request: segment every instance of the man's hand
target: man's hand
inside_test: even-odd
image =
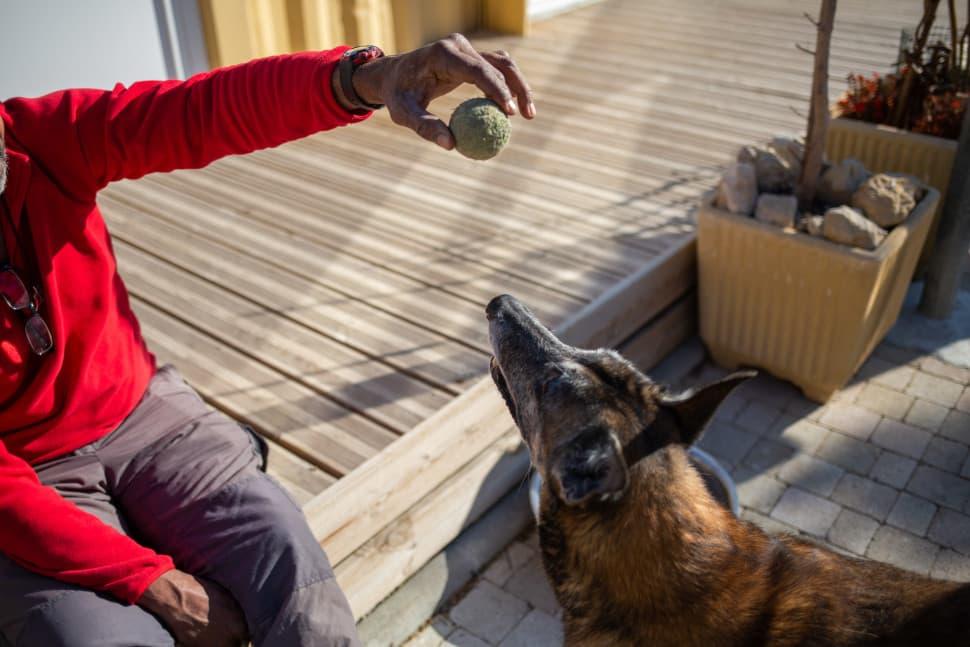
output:
[[[426,109],[432,100],[453,90],[463,83],[473,83],[488,97],[495,101],[510,116],[517,112],[516,100],[521,114],[530,119],[534,117],[536,113],[528,84],[506,51],[477,52],[463,35],[454,34],[448,37],[407,53],[384,57],[367,63],[357,69],[353,77],[354,89],[365,102],[377,104],[385,104],[394,122],[412,129],[422,137],[448,150],[454,148],[454,138],[445,123]]]
[[[138,604],[158,617],[172,634],[180,647],[237,647],[248,640],[248,630],[242,613],[233,597],[224,589],[215,583],[198,579],[176,569],[164,574],[150,585]]]

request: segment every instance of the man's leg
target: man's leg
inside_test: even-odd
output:
[[[0,554],[0,644],[12,647],[129,647],[133,645],[153,647],[174,647],[174,639],[155,617],[137,606],[126,605],[110,597],[28,571]],[[41,480],[79,507],[119,530],[123,530],[123,525],[104,488],[104,474],[96,457],[80,449],[80,452],[37,467]]]
[[[115,500],[140,538],[157,550],[173,557],[179,569],[215,581],[230,591],[241,606],[256,646],[357,645],[356,626],[345,598],[337,586],[328,560],[309,529],[301,509],[277,483],[258,470],[259,454],[252,439],[238,424],[204,404],[172,368],[163,368],[156,376],[143,403],[97,450],[108,471]]]

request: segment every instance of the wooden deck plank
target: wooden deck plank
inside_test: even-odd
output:
[[[199,330],[220,343],[271,367],[295,382],[398,434],[402,434],[448,402],[452,396],[440,390],[432,389],[392,367],[374,362],[366,356],[279,315],[261,304],[233,294],[162,261],[120,240],[114,245],[121,272],[131,293]]]
[[[565,258],[563,263],[529,262],[525,251],[556,248],[532,241],[528,244],[508,245],[506,241],[494,241],[499,229],[488,232],[475,231],[473,221],[481,216],[454,217],[434,221],[427,217],[436,208],[443,211],[437,203],[436,196],[424,190],[416,197],[398,196],[392,179],[386,188],[371,167],[367,189],[353,190],[354,178],[348,178],[343,185],[334,181],[335,172],[327,168],[326,159],[318,155],[310,156],[308,162],[317,164],[320,172],[315,176],[307,163],[279,164],[282,154],[272,159],[265,155],[253,160],[234,160],[232,165],[222,165],[209,171],[222,182],[237,182],[244,177],[247,186],[263,191],[278,190],[300,191],[319,212],[318,217],[327,219],[329,227],[360,228],[360,217],[366,218],[366,234],[379,243],[394,240],[394,248],[386,257],[394,262],[394,269],[420,280],[441,280],[428,272],[445,266],[447,270],[438,270],[459,280],[471,273],[487,272],[519,289],[531,291],[536,298],[547,300],[545,293],[579,302],[616,281],[616,271],[603,271],[593,266],[586,267],[580,275],[563,269],[563,264],[574,265],[579,262],[577,258]],[[503,243],[503,249],[484,257],[464,251],[469,244],[494,242]],[[577,235],[561,237],[570,243],[575,243]],[[295,150],[287,150],[287,157],[293,157]],[[639,252],[635,255],[641,259],[647,254]],[[466,205],[461,211],[467,214],[469,210]],[[368,197],[368,190],[377,194]],[[476,204],[475,209],[488,207]],[[485,211],[490,217],[495,211]]]
[[[626,55],[622,80],[624,87],[617,94],[622,94],[627,87],[636,85],[636,71],[640,65],[657,66],[658,62],[667,63],[662,56],[673,56],[675,60],[690,59],[690,67],[672,69],[667,65],[658,68],[658,74],[668,79],[665,89],[676,90],[681,87],[685,75],[700,69],[712,61],[719,65],[710,75],[703,79],[703,95],[711,96],[713,89],[717,96],[733,93],[750,98],[761,97],[746,88],[741,88],[726,72],[759,73],[765,67],[756,63],[765,57],[762,51],[755,53],[752,61],[739,60],[733,55],[721,61],[710,55],[710,49],[715,49],[736,38],[739,47],[751,49],[743,30],[727,30],[716,39],[683,38],[664,41],[667,36],[663,20],[656,20],[657,28],[648,40],[643,38],[642,28],[633,27],[628,41],[608,37],[598,48],[581,48],[569,54],[569,68],[572,72],[576,66],[585,63],[598,69],[604,52],[611,53],[611,48],[619,48],[613,53]],[[562,62],[562,50],[570,45],[570,34],[563,35],[556,32],[556,28],[568,23],[571,17],[565,16],[550,22],[552,35],[547,34],[540,25],[532,37],[513,50],[523,62],[523,67],[532,75],[529,65],[543,43],[547,44],[550,59]],[[807,97],[807,85],[804,81],[804,55],[794,50],[790,42],[778,43],[786,45],[772,52],[771,60],[788,60],[795,79],[801,73],[800,98]],[[891,61],[893,57],[893,38],[885,39],[882,49],[884,60]],[[591,83],[617,83],[617,76],[603,75],[596,77],[589,75]],[[832,70],[835,83],[842,83],[842,71],[836,68]],[[776,89],[779,79],[772,78],[770,83],[762,83],[767,88]],[[833,59],[833,67],[841,60],[837,46]],[[710,84],[719,81],[730,81],[715,90]],[[671,97],[670,105],[681,105],[676,97]],[[806,21],[804,33],[811,36],[810,27]],[[781,112],[788,113],[788,105],[780,104]],[[589,20],[579,18],[580,12],[575,12],[573,20]],[[592,13],[600,8],[591,8],[584,15]],[[704,16],[698,15],[695,21],[704,21]],[[538,76],[539,84],[546,79]]]
[[[759,18],[755,15],[739,16],[749,23],[747,28],[716,12],[700,12],[689,22],[673,19],[658,6],[647,9],[647,13],[624,13],[622,7],[602,5],[537,26],[530,38],[529,43],[555,37],[565,44],[572,42],[576,36],[588,36],[591,31],[603,39],[605,48],[633,45],[641,50],[654,49],[664,55],[689,50],[692,54],[690,61],[698,71],[724,65],[733,75],[750,72],[751,81],[787,81],[790,87],[796,86],[804,76],[804,63],[811,60],[807,55],[798,53],[792,45],[796,42],[812,42],[815,28],[798,13],[789,14],[783,28],[775,27],[770,34],[758,31]],[[859,46],[856,32],[844,30],[838,19],[833,40],[831,69],[834,74],[844,73],[883,57],[883,69],[892,63],[898,46],[899,26],[884,28],[881,43]],[[644,21],[655,26],[650,32],[649,38],[644,38]],[[759,91],[770,92],[780,89],[764,82]]]
[[[794,78],[804,75],[804,69],[797,63],[806,61],[805,56],[790,56],[792,42],[815,38],[815,28],[797,12],[786,13],[772,22],[763,8],[747,10],[734,5],[728,13],[716,8],[687,17],[680,11],[662,3],[655,3],[650,7],[638,7],[628,4],[611,3],[592,8],[586,12],[575,12],[537,25],[530,36],[545,36],[557,34],[567,37],[594,28],[606,36],[610,44],[618,42],[612,37],[644,38],[644,24],[656,25],[650,32],[648,45],[670,50],[687,46],[694,48],[700,64],[729,58],[741,64],[755,62],[761,72],[787,73]],[[873,28],[873,34],[866,38],[856,27],[846,24],[844,15],[838,20],[832,45],[833,63],[866,64],[887,52],[894,53],[899,41],[886,40],[886,31],[894,32],[898,36],[899,24]],[[766,49],[771,49],[772,56],[765,56]],[[839,8],[843,15],[847,4]],[[715,30],[719,38],[710,37]]]
[[[515,241],[503,256],[527,251],[544,250],[548,259],[574,263],[615,276],[627,274],[658,250],[648,241],[629,242],[609,238],[619,223],[635,220],[642,222],[663,220],[652,216],[644,207],[668,205],[667,197],[659,195],[634,195],[630,187],[618,192],[601,188],[590,178],[574,179],[549,172],[561,167],[561,161],[543,153],[541,146],[514,148],[503,153],[501,166],[489,172],[486,178],[468,177],[475,168],[473,162],[465,161],[455,164],[446,153],[432,150],[420,156],[402,157],[411,143],[391,136],[372,143],[363,134],[343,133],[329,139],[320,137],[300,143],[289,151],[311,146],[321,168],[355,151],[361,162],[378,175],[374,188],[384,191],[382,201],[387,207],[415,212],[419,218],[430,212],[437,212],[445,223],[453,227],[485,225],[489,228],[483,232],[487,240]],[[603,241],[604,246],[584,253],[573,248],[591,240]],[[528,151],[530,163],[517,164],[513,151]],[[385,118],[375,118],[375,126],[394,134]],[[637,208],[628,206],[631,197],[640,198]],[[409,184],[402,185],[398,180],[403,173],[409,177]],[[466,250],[467,241],[462,240],[458,250]],[[654,189],[662,184],[659,179],[648,188]],[[415,186],[426,187],[417,193]]]
[[[576,161],[582,157],[536,152],[542,148],[541,138],[534,147],[524,143],[517,151],[522,151],[523,166],[531,166],[559,176],[578,175],[587,176],[587,181],[595,185],[616,182],[631,185],[624,197],[615,201],[603,201],[592,206],[568,206],[562,209],[567,215],[581,219],[592,210],[616,218],[616,224],[602,226],[598,236],[580,238],[557,251],[580,258],[588,250],[599,250],[605,255],[613,254],[617,268],[628,274],[636,270],[646,259],[629,258],[627,251],[613,251],[635,236],[638,244],[655,255],[675,241],[666,237],[667,229],[672,225],[682,233],[693,231],[693,225],[688,215],[700,195],[712,185],[716,174],[712,169],[690,168],[687,172],[648,184],[621,179],[637,174],[638,164],[631,162],[628,169],[612,169],[595,161]],[[524,221],[522,226],[572,228],[572,221],[557,217],[538,224],[529,223],[528,219],[534,211],[551,211],[551,203],[546,203],[543,209],[514,205],[509,207],[510,217]],[[503,244],[504,235],[493,241],[480,242],[475,246],[465,243],[464,249],[471,253],[490,246]],[[561,255],[549,255],[549,262],[556,262]],[[582,261],[575,265],[578,272],[587,265]],[[594,251],[589,262],[599,265]],[[543,258],[542,249],[537,249],[537,258]],[[432,186],[438,183],[429,177],[428,182]],[[522,235],[515,231],[508,236]],[[512,155],[512,150],[502,156]]]
[[[602,237],[604,226],[609,227],[615,217],[626,212],[627,217],[642,218],[649,215],[642,212],[638,213],[627,204],[629,200],[649,201],[661,197],[642,193],[671,182],[671,172],[689,176],[701,169],[712,169],[724,163],[726,147],[721,152],[704,147],[702,153],[688,154],[680,139],[663,147],[662,129],[635,131],[619,129],[610,131],[584,120],[563,129],[540,129],[538,123],[516,127],[512,136],[519,154],[527,154],[539,161],[543,171],[554,176],[559,165],[577,168],[572,176],[560,175],[562,179],[579,180],[595,187],[599,185],[587,173],[613,173],[622,177],[624,196],[613,204],[605,203],[611,209],[605,213],[582,211],[570,204],[561,204],[533,195],[531,187],[518,193],[508,193],[508,199],[522,206],[515,214],[527,222],[542,217],[554,224],[553,216],[562,216],[562,221],[583,229],[593,228],[592,232]],[[445,172],[454,165],[441,153],[427,158],[444,165]],[[359,138],[361,146],[365,143],[360,133],[340,134],[334,138]],[[380,116],[376,125],[392,134],[393,128]],[[472,167],[463,162],[455,166],[470,176]],[[416,165],[408,160],[399,163],[412,174]],[[479,179],[479,188],[485,195],[490,183]],[[672,185],[672,193],[685,192],[676,183]],[[435,109],[446,115],[450,103]],[[707,173],[702,179],[709,184],[714,173]],[[332,140],[320,141],[321,152]],[[466,178],[460,181],[467,184],[476,180]],[[638,186],[640,180],[648,183],[643,187]],[[374,143],[379,148],[387,142]]]
[[[146,340],[161,362],[174,364],[190,384],[209,401],[235,419],[248,424],[297,455],[334,476],[342,476],[389,444],[397,435],[289,380],[284,376],[217,342],[134,296],[132,302]]]
[[[698,315],[696,290],[691,292],[683,296],[653,320],[622,343],[617,350],[626,358],[646,373],[661,361],[671,350],[676,348],[698,330]]]
[[[342,281],[353,283],[362,275],[403,278],[454,296],[466,302],[462,309],[474,308],[476,320],[480,306],[493,296],[496,283],[527,297],[539,313],[560,320],[583,302],[535,284],[458,259],[445,264],[430,265],[419,256],[423,250],[402,238],[378,237],[369,229],[364,218],[352,229],[327,217],[331,206],[313,197],[312,187],[306,186],[307,195],[291,195],[267,191],[247,191],[245,179],[215,181],[205,173],[176,173],[138,186],[138,191],[150,191],[163,184],[171,189],[166,202],[192,212],[220,207],[244,214],[244,220],[300,233],[300,239],[317,247],[317,254],[326,258],[330,273],[342,272]],[[410,260],[417,255],[418,261]]]
[[[444,336],[487,352],[486,335],[468,313],[469,302],[429,285],[347,258],[333,262],[338,253],[320,249],[316,244],[272,224],[246,219],[232,209],[224,208],[217,210],[188,201],[189,197],[171,189],[161,192],[149,183],[140,181],[138,188],[127,187],[125,197],[136,197],[135,203],[145,216],[162,220],[175,227],[207,237],[217,236],[223,244],[271,264],[287,268],[311,281],[347,295],[352,295],[374,307],[417,325],[428,324]],[[349,246],[355,241],[347,234],[334,240],[340,245]]]
[[[272,440],[267,440],[269,451],[267,462],[267,473],[278,481],[293,497],[300,506],[305,505],[329,486],[336,482],[336,478],[311,464]]]
[[[664,36],[683,28],[706,29],[699,34],[709,38],[714,33],[740,41],[751,40],[755,43],[772,44],[779,38],[789,39],[814,34],[814,27],[803,19],[802,13],[818,7],[807,8],[797,0],[770,0],[755,2],[706,3],[704,12],[685,10],[685,5],[663,0],[649,3],[617,2],[596,7],[598,15],[610,15],[615,26],[656,25],[650,32],[651,36]],[[919,4],[878,0],[868,3],[849,0],[839,4],[837,30],[845,37],[836,44],[850,53],[868,54],[886,48],[885,31],[889,28],[897,33],[901,25],[912,26],[911,20],[920,16]],[[537,27],[556,26],[579,16],[579,12],[559,16],[556,20],[539,23]],[[696,9],[700,6],[696,2],[688,5]],[[899,43],[890,41],[887,46],[894,47]]]
[[[444,547],[441,537],[454,537],[476,520],[517,482],[521,483],[529,462],[528,454],[517,432],[512,429],[459,469],[453,477],[446,480],[404,513],[399,520],[370,539],[335,567],[335,575],[358,620],[415,572],[416,566],[425,564]]]
[[[376,139],[348,128],[329,140],[323,136],[308,139],[286,150],[291,154],[304,150],[312,151],[314,156],[301,158],[306,162],[316,161],[322,168],[321,157],[355,157],[371,171],[378,171],[378,186],[396,196],[423,202],[444,212],[442,217],[459,226],[467,221],[479,231],[491,235],[498,231],[516,231],[530,234],[528,239],[519,241],[515,247],[558,247],[579,237],[603,237],[604,229],[613,225],[613,214],[604,215],[587,211],[580,216],[572,199],[596,200],[598,205],[627,198],[625,193],[602,189],[591,183],[557,178],[529,167],[510,164],[503,151],[501,163],[482,171],[481,163],[465,159],[453,160],[446,151],[431,149],[408,155],[414,144],[394,126],[385,114],[373,118],[373,126],[389,136]],[[594,255],[591,259],[604,258],[608,268],[614,269],[617,253],[612,250]],[[445,111],[463,98],[473,95],[470,91],[461,91],[454,99],[442,105]],[[542,124],[533,122],[520,126],[528,132],[537,130]],[[553,224],[570,225],[560,230],[534,228]],[[626,245],[625,255],[637,255],[636,245]],[[415,192],[410,184],[424,187],[425,191]],[[409,183],[401,184],[402,173],[409,178]],[[565,220],[554,220],[555,216],[567,216]]]
[[[553,253],[541,258],[572,260],[579,268],[612,266],[625,275],[635,271],[643,262],[666,248],[669,242],[647,236],[631,238],[631,226],[638,231],[659,229],[685,213],[685,206],[696,204],[698,198],[712,183],[716,174],[711,167],[688,167],[681,177],[650,178],[644,183],[621,180],[628,187],[604,200],[602,195],[583,199],[576,195],[557,199],[539,197],[546,178],[552,183],[569,179],[562,171],[571,167],[590,185],[598,187],[599,177],[613,170],[615,177],[630,178],[631,174],[649,176],[645,169],[641,174],[639,160],[625,159],[626,168],[618,168],[593,157],[589,149],[572,154],[550,150],[546,135],[528,135],[530,141],[522,142],[516,134],[517,150],[503,152],[503,167],[508,166],[514,174],[530,168],[532,177],[523,190],[507,190],[500,192],[508,197],[504,203],[481,213],[480,217],[506,221],[507,236],[531,236],[529,231],[556,228],[572,233],[573,241],[553,248]],[[398,162],[401,174],[406,171],[413,183],[430,187],[424,196],[433,195],[436,187],[446,186],[455,166],[444,156],[437,154],[421,158],[420,162]],[[334,140],[317,139],[319,154],[326,155]],[[499,173],[495,171],[489,181],[479,184],[479,191],[494,192],[492,179]],[[384,159],[399,159],[401,150],[385,150]],[[462,240],[463,249],[469,253],[491,243],[487,241],[474,248]],[[591,222],[595,222],[594,233],[576,234]],[[506,155],[522,161],[517,167],[514,162],[506,162]],[[469,198],[453,201],[458,206],[473,200]],[[606,147],[606,154],[616,159],[615,152]],[[548,189],[553,194],[563,192],[557,187]],[[504,237],[494,241],[500,245]]]
[[[233,160],[242,170],[255,171],[254,166],[273,167],[289,175],[299,174],[313,184],[344,196],[353,196],[352,203],[368,213],[368,224],[408,235],[412,242],[433,246],[439,253],[451,255],[540,283],[563,291],[571,283],[541,263],[522,264],[521,257],[542,249],[548,257],[569,264],[579,262],[583,257],[561,251],[579,240],[602,237],[602,230],[538,228],[533,220],[514,214],[517,191],[497,179],[488,194],[480,190],[474,201],[457,187],[461,176],[453,165],[444,175],[432,178],[434,170],[414,157],[402,161],[400,148],[382,144],[361,146],[344,136],[319,140],[320,148],[289,147],[284,151],[269,151],[250,160]],[[584,280],[576,289],[582,296],[589,281],[607,283],[623,274],[623,262],[634,264],[648,254],[631,246],[624,249],[598,250],[586,257]],[[416,194],[401,187],[400,176],[406,170],[414,182],[423,184],[424,190]],[[470,254],[467,250],[476,241],[504,243],[485,253]],[[350,165],[367,165],[369,181],[362,188]],[[529,172],[522,172],[517,180],[521,183],[530,182]],[[348,166],[342,173],[331,169],[340,162]]]
[[[370,356],[376,361],[423,380],[434,387],[456,393],[455,385],[478,375],[487,363],[487,349],[459,343],[374,307],[363,300],[369,293],[353,295],[330,289],[299,273],[291,262],[277,264],[241,252],[225,243],[233,240],[232,223],[221,222],[223,227],[206,227],[206,223],[197,223],[200,231],[189,231],[109,198],[104,204],[106,217],[118,239],[165,256],[167,261],[228,290],[234,290],[321,334]],[[238,240],[250,252],[266,251],[266,258],[275,259],[272,236],[255,233],[265,250]],[[301,261],[298,250],[290,249],[286,261]]]
[[[587,182],[594,186],[613,185],[617,192],[608,198],[575,199],[559,204],[546,199],[541,209],[529,204],[518,204],[516,194],[510,195],[508,208],[504,212],[488,212],[489,217],[508,221],[504,226],[515,236],[520,231],[544,227],[561,227],[571,230],[576,221],[586,219],[588,213],[594,212],[611,221],[599,223],[597,236],[579,237],[576,242],[554,249],[560,253],[550,258],[568,255],[580,259],[585,250],[599,247],[602,256],[613,257],[616,268],[628,274],[642,264],[643,258],[631,251],[624,237],[632,226],[642,229],[658,229],[685,212],[685,206],[695,204],[698,196],[713,184],[716,173],[710,166],[684,166],[672,176],[669,167],[664,178],[650,173],[649,166],[654,161],[638,153],[617,161],[615,152],[606,147],[601,149],[615,160],[611,164],[595,158],[592,149],[587,147],[584,155],[566,149],[561,153],[550,149],[545,135],[524,135],[516,130],[516,146],[502,153],[503,164],[515,170],[532,169],[536,176],[529,189],[541,179],[549,178],[553,182]],[[401,164],[399,173],[407,172],[415,183],[423,181],[431,187],[441,184],[440,174],[448,172],[446,165],[435,171],[436,164],[430,162],[421,166]],[[636,246],[655,255],[666,248],[667,242],[644,237]],[[321,155],[330,143],[320,141]],[[536,213],[547,215],[545,222],[536,219]],[[589,262],[598,265],[595,251]],[[466,244],[466,251],[477,250]],[[446,158],[437,164],[448,165]],[[595,240],[597,245],[589,245],[590,240]]]

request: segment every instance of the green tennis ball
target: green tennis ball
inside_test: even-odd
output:
[[[466,157],[476,160],[486,160],[496,156],[508,142],[510,135],[510,123],[508,117],[493,100],[485,98],[476,98],[465,101],[456,108],[451,117],[449,127],[454,136],[457,150]]]

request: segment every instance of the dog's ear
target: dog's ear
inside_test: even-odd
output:
[[[697,389],[690,389],[678,395],[665,394],[659,398],[659,405],[672,414],[677,422],[681,435],[681,442],[689,445],[696,441],[720,404],[728,396],[732,390],[745,381],[757,375],[756,371],[745,371],[734,373],[719,381]]]
[[[608,429],[596,428],[582,432],[552,458],[550,476],[553,481],[553,488],[566,505],[576,506],[595,499],[613,499],[618,497],[627,489],[629,482],[628,469],[619,442]]]

